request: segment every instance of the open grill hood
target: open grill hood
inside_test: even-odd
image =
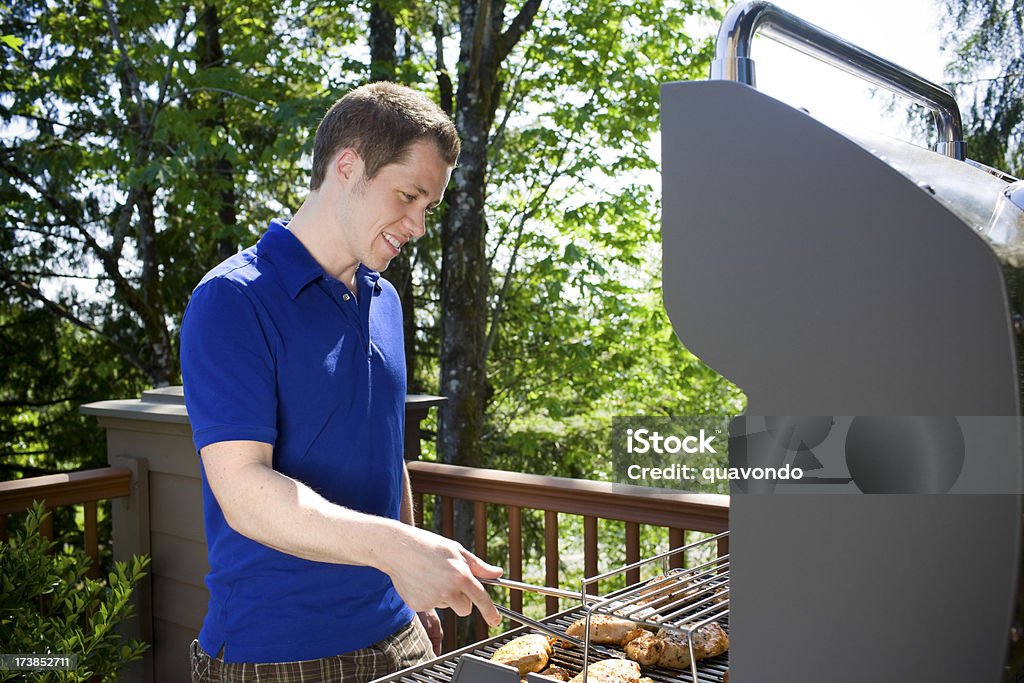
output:
[[[1020,380],[1021,240],[1020,186],[1012,178],[964,162],[958,111],[937,95],[940,148],[936,153],[877,138],[848,136],[754,89],[748,34],[760,27],[769,35],[903,93],[935,95],[920,79],[772,6],[757,1],[732,9],[720,33],[714,80],[665,84],[662,91],[663,226],[663,300],[678,336],[691,351],[747,392],[747,416],[1021,416]],[[808,488],[798,494],[747,494],[734,487],[731,503],[731,678],[737,683],[1015,682],[1022,669],[1019,611],[1014,609],[1020,572],[1021,495],[907,494],[837,495]]]

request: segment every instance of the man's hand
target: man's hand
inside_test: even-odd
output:
[[[458,616],[469,616],[474,604],[489,625],[496,626],[502,621],[488,594],[476,577],[497,578],[502,574],[502,569],[484,562],[454,541],[408,525],[396,526],[397,538],[393,548],[393,553],[382,570],[389,575],[397,592],[410,607],[417,612],[438,608],[451,608]]]
[[[427,634],[431,642],[433,651],[435,656],[439,656],[442,654],[443,640],[443,630],[441,622],[435,610],[431,609],[426,611],[418,612],[417,615]]]

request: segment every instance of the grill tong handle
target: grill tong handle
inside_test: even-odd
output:
[[[511,589],[542,594],[555,597],[582,601],[582,592],[570,591],[544,586],[540,586],[502,578],[493,578],[495,579],[477,577],[482,584],[504,587]]]
[[[477,577],[482,584],[498,586],[521,591],[538,593],[551,596],[576,600],[581,598],[581,593],[543,586],[537,586],[517,581],[499,578],[494,579]],[[541,622],[532,619],[515,611],[495,603],[495,608],[502,614],[516,622],[530,626],[544,633],[579,647],[585,647],[584,642]]]

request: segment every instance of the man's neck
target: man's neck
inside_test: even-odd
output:
[[[328,274],[337,279],[347,286],[354,296],[356,292],[356,275],[359,263],[351,254],[348,246],[341,241],[332,229],[334,218],[333,213],[328,208],[329,202],[318,191],[312,191],[288,224],[288,228],[323,269]]]

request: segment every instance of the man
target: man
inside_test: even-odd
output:
[[[439,204],[460,150],[452,121],[425,97],[395,84],[377,83],[355,89],[332,106],[317,129],[310,194],[288,224],[274,221],[258,244],[228,259],[206,275],[194,292],[181,327],[181,358],[186,400],[203,474],[204,510],[210,564],[208,613],[192,652],[193,681],[314,681],[369,680],[429,658],[439,651],[441,631],[434,607],[449,607],[464,616],[476,606],[490,625],[501,620],[477,577],[497,577],[501,571],[468,553],[460,544],[413,527],[409,482],[402,455],[406,376],[400,302],[393,287],[378,275],[410,240],[423,235],[425,213]]]

